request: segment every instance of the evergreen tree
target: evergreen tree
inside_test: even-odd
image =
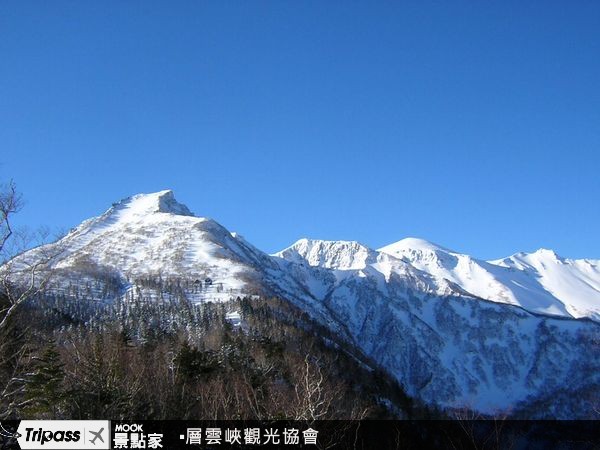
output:
[[[35,359],[35,367],[34,371],[27,381],[25,388],[25,400],[29,402],[24,410],[24,414],[33,416],[37,418],[46,416],[54,418],[58,417],[66,398],[63,386],[64,376],[63,366],[55,343],[51,342],[44,351],[41,357]]]

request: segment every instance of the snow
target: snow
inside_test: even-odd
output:
[[[416,279],[429,291],[444,294],[461,293],[496,302],[519,306],[533,312],[557,316],[581,318],[586,317],[600,321],[600,262],[592,260],[564,260],[551,250],[541,249],[532,254],[521,253],[499,261],[483,261],[419,238],[407,238],[376,250],[354,241],[330,241],[303,239],[273,255],[298,264],[340,271],[364,271],[357,274],[363,278],[367,273],[380,272],[389,281],[394,275]],[[311,287],[311,292],[316,293],[315,289]]]
[[[237,311],[231,311],[233,312],[228,312],[225,317],[226,321],[228,321],[232,326],[236,327],[240,327],[242,323],[241,316],[239,312]]]
[[[203,301],[224,301],[251,293],[242,279],[247,279],[244,275],[254,271],[239,255],[239,247],[235,238],[225,229],[211,219],[194,216],[186,206],[176,202],[172,191],[166,190],[151,194],[138,194],[120,201],[99,217],[85,221],[57,245],[66,245],[65,255],[55,267],[63,270],[78,269],[83,259],[88,267],[91,263],[96,267],[113,268],[119,271],[124,279],[143,277],[149,275],[157,277],[182,277],[189,280],[203,280],[208,277],[214,280],[214,284],[203,289],[188,293],[188,298],[195,303]]]
[[[368,263],[376,258],[376,252],[357,242],[353,241],[335,241],[315,240],[303,238],[299,240],[291,246],[274,255],[299,263],[307,263],[312,266],[317,266],[332,269],[344,270],[361,269],[365,267]]]
[[[409,238],[379,249],[381,251],[402,259],[419,269],[430,274],[439,280],[445,279],[455,283],[470,294],[488,300],[520,306],[530,311],[546,314],[580,318],[585,317],[600,320],[600,273],[598,261],[585,260],[564,260],[551,250],[541,249],[531,254],[521,253],[501,260],[485,262],[467,255],[458,253],[421,239]]]
[[[491,263],[501,267],[506,268],[513,273],[526,274],[525,280],[530,284],[534,283],[545,291],[547,296],[551,296],[561,303],[568,314],[576,318],[587,317],[600,321],[600,260],[582,260],[564,259],[551,250],[541,249],[531,254],[521,253]]]
[[[397,254],[406,251],[428,251],[430,252],[439,251],[452,253],[452,251],[429,241],[420,238],[408,237],[379,249],[380,252],[391,254]]]

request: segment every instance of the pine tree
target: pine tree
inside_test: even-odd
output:
[[[55,418],[59,416],[61,408],[65,401],[66,397],[63,386],[64,376],[63,364],[62,363],[54,342],[51,342],[46,348],[42,356],[35,360],[35,368],[32,374],[26,383],[25,390],[25,400],[29,402],[24,410],[24,413],[33,417],[50,417]]]

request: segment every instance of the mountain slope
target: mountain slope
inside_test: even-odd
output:
[[[495,265],[508,268],[510,273],[522,273],[529,279],[534,278],[544,290],[565,305],[565,309],[575,318],[589,317],[600,321],[600,260],[585,259],[581,260],[566,259],[559,256],[551,250],[542,249],[530,254],[520,253],[504,259],[491,262]]]
[[[529,255],[522,253],[502,260],[487,262],[470,257],[419,239],[409,238],[384,247],[380,251],[393,255],[430,274],[439,279],[445,279],[455,283],[471,294],[484,299],[520,306],[530,311],[546,314],[580,318],[585,316],[600,321],[600,261],[582,260],[564,260],[550,251],[542,250]]]
[[[64,287],[64,276],[72,283],[95,278],[97,273],[109,272],[120,278],[125,288],[123,295],[132,288],[131,280],[144,276],[183,277],[197,284],[194,296],[190,291],[191,301],[214,300],[226,300],[233,296],[249,294],[248,285],[256,275],[253,266],[256,262],[257,254],[242,240],[211,219],[196,217],[184,206],[176,201],[171,191],[162,191],[152,194],[142,194],[133,196],[116,203],[101,216],[85,221],[58,242],[28,252],[15,260],[16,264],[38,258],[40,254],[56,252],[59,256],[50,269],[58,269],[63,276],[54,277],[54,287],[58,290]]]
[[[563,320],[527,311],[522,307],[495,301],[485,301],[461,288],[468,276],[453,276],[451,269],[462,264],[476,274],[492,264],[481,262],[479,266],[462,255],[456,256],[442,247],[420,240],[411,239],[400,246],[406,248],[406,254],[418,257],[415,264],[383,252],[377,252],[354,243],[302,240],[278,254],[302,265],[303,270],[323,270],[322,263],[336,278],[318,299],[328,310],[336,323],[342,323],[355,345],[393,373],[411,395],[427,402],[454,408],[466,407],[488,413],[514,412],[549,392],[564,390],[570,392],[574,402],[569,408],[582,401],[580,391],[591,387],[598,393],[597,358],[600,354],[596,341],[600,335],[600,326],[589,321]],[[505,288],[498,282],[497,289]]]

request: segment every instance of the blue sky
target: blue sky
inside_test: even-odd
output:
[[[248,1],[226,2],[39,2],[5,1],[0,3],[0,180],[15,179],[27,202],[16,220],[18,226],[68,228],[107,209],[113,201],[133,194],[169,188],[198,215],[212,217],[267,252],[277,251],[302,237],[358,240],[375,248],[411,235],[483,258],[495,258],[547,246],[567,257],[600,257],[600,3],[596,1],[564,2],[336,2]]]

